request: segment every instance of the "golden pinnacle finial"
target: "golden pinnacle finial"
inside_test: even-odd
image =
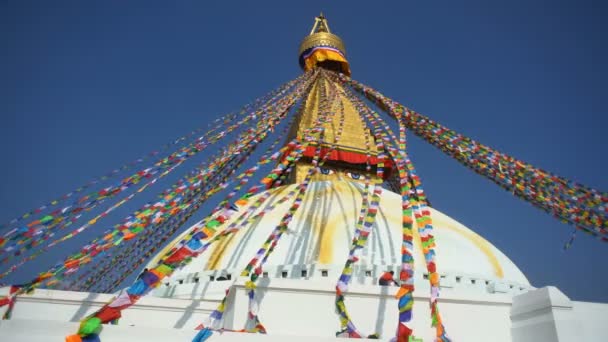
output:
[[[327,69],[338,71],[350,76],[350,68],[346,56],[344,44],[340,38],[336,35],[331,33],[327,20],[321,11],[319,16],[315,17],[315,22],[308,36],[305,37],[300,46],[299,53],[299,62],[301,67],[306,71],[316,67],[321,66]]]
[[[315,23],[310,33],[310,35],[321,32],[331,33],[329,29],[329,27],[327,21],[322,12],[321,12],[319,16],[315,17]]]

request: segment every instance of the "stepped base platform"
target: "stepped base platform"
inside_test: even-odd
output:
[[[477,292],[443,290],[440,302],[441,311],[449,336],[455,341],[479,342],[593,341],[607,341],[608,333],[604,328],[608,323],[608,304],[577,302],[571,301],[555,287],[547,287],[514,296],[502,293],[481,295]],[[339,324],[334,308],[335,293],[330,282],[281,279],[260,280],[255,297],[259,304],[259,316],[269,335],[228,332],[215,332],[208,341],[334,341]],[[60,341],[78,330],[79,321],[111,300],[113,295],[40,289],[29,295],[18,296],[11,320],[0,321],[0,340],[13,342]],[[205,285],[200,283],[200,287],[189,288],[191,299],[160,298],[149,295],[125,311],[118,325],[104,325],[101,337],[102,342],[143,341],[191,341],[196,334],[195,330],[219,304],[219,300],[200,298]],[[397,324],[397,304],[394,294],[396,288],[366,285],[352,285],[346,297],[347,308],[357,328],[364,334],[379,332],[384,340],[390,340],[394,335]],[[222,327],[228,330],[240,330],[245,326],[248,304],[244,277],[225,284],[230,290]],[[417,337],[433,342],[433,330],[430,326],[428,296],[416,295],[411,325]],[[421,285],[415,292],[422,295],[427,292]],[[9,290],[0,288],[0,295]]]
[[[19,320],[9,320],[0,322],[0,340],[14,342],[36,342],[63,341],[67,333],[72,333],[78,329],[78,323],[70,322]],[[195,335],[195,331],[188,329],[167,329],[159,328],[112,325],[104,326],[101,336],[102,342],[164,341],[191,341]],[[211,342],[216,341],[226,342],[237,341],[283,342],[287,341],[296,342],[318,341],[323,342],[337,341],[340,339],[333,337],[315,337],[279,335],[249,334],[230,332],[215,332],[207,341]]]

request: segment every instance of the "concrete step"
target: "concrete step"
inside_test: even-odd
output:
[[[63,341],[67,335],[73,334],[77,331],[79,324],[74,322],[65,322],[38,320],[16,320],[0,321],[0,341],[13,342],[38,342]],[[175,329],[111,325],[104,325],[100,337],[102,342],[136,342],[140,341],[151,342],[165,342],[170,341],[181,342],[191,342],[197,332],[190,329]],[[327,341],[335,341],[339,338],[331,337],[326,338],[318,337],[255,334],[228,332],[221,333],[215,332],[207,341],[212,342],[219,341],[223,342],[238,341],[284,342]]]

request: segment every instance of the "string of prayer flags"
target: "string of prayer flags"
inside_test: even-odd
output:
[[[187,141],[192,137],[197,135],[204,130],[206,130],[205,135],[197,140],[202,140],[206,136],[211,134],[231,122],[240,115],[247,113],[256,108],[262,103],[270,101],[281,95],[286,91],[302,80],[307,75],[303,75],[280,86],[276,89],[246,105],[237,113],[232,113],[216,119],[205,127],[201,127],[160,147],[159,149],[137,159],[123,165],[99,177],[93,179],[81,186],[52,200],[41,206],[31,210],[13,219],[6,223],[0,225],[0,230],[24,220],[31,218],[44,212],[73,197],[77,194],[118,175],[118,174],[161,154],[161,152]],[[140,174],[140,170],[135,174]],[[215,127],[209,128],[215,124]]]
[[[119,228],[101,237],[94,240],[88,244],[89,248],[83,253],[79,252],[66,258],[63,263],[58,264],[46,273],[51,275],[51,277],[58,278],[72,273],[83,265],[88,263],[102,252],[110,248],[120,245],[123,241],[127,241],[135,235],[143,230],[153,221],[150,216],[156,212],[158,208],[163,208],[168,202],[175,198],[171,195],[163,199],[158,206],[149,206],[129,218],[130,223],[119,226]],[[177,207],[180,205],[178,201],[169,202],[170,207],[171,205],[170,215],[174,215],[186,207]],[[289,102],[294,103],[301,95],[301,91],[294,97],[293,92],[285,93],[281,100],[284,100],[287,96],[288,100],[282,102]],[[29,288],[34,288],[40,285],[41,280],[38,278],[29,284]],[[266,117],[270,116],[271,108],[278,107],[274,105],[265,108]],[[268,129],[267,125],[258,122],[257,126],[261,129]],[[307,78],[304,78],[298,83],[300,88]],[[278,114],[274,116],[279,120],[285,115]],[[249,131],[249,133],[255,135],[256,131]],[[288,109],[290,105],[281,107]],[[160,218],[157,215],[156,219]],[[39,254],[34,253],[34,256]],[[248,116],[252,119],[254,117]]]
[[[415,338],[412,330],[407,326],[407,322],[411,321],[412,317],[414,282],[413,277],[414,262],[413,255],[413,223],[412,216],[415,212],[421,242],[431,285],[431,295],[430,299],[432,324],[436,329],[437,341],[449,341],[439,314],[437,301],[439,294],[439,276],[436,270],[434,247],[434,239],[431,233],[432,227],[430,212],[424,205],[427,201],[414,167],[406,152],[406,135],[403,117],[395,115],[399,123],[399,138],[397,139],[391,129],[386,125],[383,131],[380,126],[377,114],[351,94],[347,93],[351,100],[358,105],[359,112],[372,123],[374,138],[378,141],[388,141],[387,134],[391,136],[393,141],[398,141],[400,149],[388,148],[389,153],[394,160],[398,170],[403,212],[402,229],[403,233],[402,250],[402,267],[400,273],[400,288],[396,295],[398,300],[399,320],[396,339],[400,341],[408,341]]]
[[[119,183],[89,194],[77,200],[60,210],[56,210],[38,220],[33,221],[23,227],[13,229],[5,233],[0,244],[4,251],[10,251],[14,249],[14,245],[25,245],[34,237],[46,232],[40,239],[45,240],[50,234],[49,229],[64,228],[70,225],[78,219],[82,212],[91,210],[106,200],[123,192],[132,186],[145,181],[163,170],[172,170],[189,158],[200,152],[224,136],[255,117],[253,112],[240,121],[229,126],[221,132],[211,135],[214,130],[208,131],[194,142],[162,159],[150,167],[139,171],[124,179]],[[96,223],[100,217],[88,221],[87,226]],[[135,193],[139,193],[148,188],[146,184]],[[169,173],[165,171],[161,175],[161,177]],[[9,242],[17,240],[13,245]]]
[[[2,251],[9,252],[14,251],[13,256],[19,256],[26,250],[43,245],[50,237],[54,235],[53,228],[63,228],[74,222],[75,218],[69,219],[70,215],[94,208],[99,202],[92,200],[78,206],[74,209],[62,213],[62,217],[45,216],[42,220],[32,222],[38,225],[24,230],[11,230],[0,239],[0,247]],[[60,239],[53,241],[42,249],[16,263],[4,273],[0,274],[0,278],[14,271],[25,263],[34,259],[58,243],[69,239],[82,232],[125,203],[154,183],[160,178],[165,176],[191,156],[209,146],[203,139],[199,138],[196,144],[183,149],[162,160],[163,164],[172,166],[150,182],[145,184],[137,191],[115,204],[80,227]],[[113,188],[106,188],[101,193],[113,196],[128,188],[125,184],[138,184],[132,181],[123,180],[122,186],[109,191]],[[228,127],[225,132],[230,132],[243,123],[253,119],[256,114],[250,114],[241,122]],[[11,254],[3,256],[2,262],[9,262]],[[272,106],[267,104],[265,108],[267,113],[273,113],[268,109]],[[217,140],[217,136],[225,133],[221,132],[209,140]],[[293,96],[286,96],[287,100],[293,102]],[[149,171],[146,175],[151,175],[156,172]],[[258,127],[265,128],[258,122]],[[137,176],[142,177],[141,171]],[[293,81],[287,84],[293,85]]]
[[[608,193],[599,191],[548,172],[490,148],[439,124],[429,118],[415,112],[384,96],[377,91],[341,74],[340,79],[359,93],[375,103],[390,115],[404,117],[406,128],[477,173],[491,180],[507,191],[543,210],[560,220],[604,242],[608,242]]]
[[[171,274],[173,270],[186,264],[190,261],[192,257],[203,251],[205,246],[201,243],[193,243],[192,240],[201,240],[203,235],[199,233],[198,229],[193,229],[188,233],[189,239],[181,241],[169,251],[168,255],[160,261],[156,267],[150,270],[145,270],[140,275],[133,285],[126,289],[126,293],[129,295],[130,303],[122,307],[123,309],[131,305],[140,297],[144,295],[161,283],[162,279]],[[101,310],[97,312],[82,322],[86,325],[91,320],[99,319],[102,324],[109,322],[111,318],[116,320],[117,313],[115,312],[116,308],[108,309],[104,306]],[[289,101],[283,101],[281,106],[276,106],[286,112],[302,95],[301,85],[295,92],[295,96],[291,96]],[[212,221],[215,227],[221,225],[221,221],[214,219],[206,219],[206,228]],[[253,146],[261,140],[252,139],[249,141],[257,141],[252,145],[248,143],[239,145],[241,147],[246,146]],[[284,116],[284,113],[279,113],[274,123],[278,123]],[[251,136],[259,136],[259,132],[251,131]],[[86,336],[87,331],[79,331],[79,335]],[[234,156],[240,154],[229,151],[228,154]],[[267,129],[269,124],[265,121],[262,121]],[[197,201],[193,206],[200,205],[201,201]],[[224,183],[223,179],[219,184]],[[107,308],[112,307],[108,304]],[[204,238],[209,238],[212,236],[208,236]],[[258,127],[263,128],[260,124]]]
[[[378,178],[375,182],[372,200],[373,205],[370,207],[369,195],[370,183],[370,178],[366,178],[361,207],[348,257],[346,261],[340,277],[336,286],[336,297],[335,302],[336,310],[340,318],[341,330],[335,334],[338,337],[361,338],[362,334],[356,328],[347,310],[345,302],[345,294],[348,290],[348,285],[350,282],[354,264],[359,260],[357,252],[365,247],[368,237],[371,232],[374,220],[379,204],[379,197],[381,193],[381,176],[377,173]],[[370,144],[368,136],[366,134],[365,142],[368,160],[366,167],[368,172],[372,169],[369,163],[370,155]],[[372,336],[379,337],[377,333]]]
[[[118,264],[126,268],[121,278],[115,281],[113,285],[118,285],[128,274],[128,263],[121,263],[122,260],[131,258],[131,250],[145,249],[147,256],[155,250],[161,247],[162,241],[158,239],[173,233],[180,225],[167,225],[169,231],[160,231],[158,226],[153,233],[156,237],[157,244],[152,246],[144,245],[149,238],[138,240],[137,244],[130,250],[125,253],[121,253],[114,258],[107,266],[108,267]],[[200,204],[198,203],[207,199],[220,188],[225,183],[226,177],[232,172],[226,173],[219,169],[207,168],[203,171],[206,173],[202,180],[204,184],[211,185],[209,177],[222,176],[215,186],[211,186],[201,193],[201,191],[196,191],[197,195],[201,196],[189,202],[189,207],[184,213],[188,218],[191,211],[197,210]],[[264,140],[266,136],[266,132],[262,131],[256,131],[249,134],[246,138],[242,137],[236,141],[251,141],[255,143],[244,143],[241,150],[231,150],[231,148],[225,151],[221,160],[228,158],[241,158],[234,164],[239,165],[245,161],[258,143]],[[219,223],[215,218],[206,223],[201,232],[203,239],[210,237],[214,232]],[[95,276],[85,282],[91,285],[97,284],[104,275],[98,272]],[[283,107],[279,107],[277,111],[282,112],[286,111],[291,104],[288,102]],[[268,122],[259,128],[262,129],[268,129]],[[182,194],[185,199],[189,198],[186,190]],[[140,259],[136,264],[139,265],[144,261]],[[219,215],[217,219],[221,219],[223,215]],[[138,248],[141,244],[142,248]],[[90,286],[85,289],[90,289]]]
[[[266,331],[258,316],[258,305],[255,299],[255,294],[256,282],[262,273],[263,267],[266,262],[276,247],[283,234],[288,228],[291,221],[297,212],[301,205],[313,176],[317,173],[329,157],[329,153],[324,156],[319,163],[321,147],[319,144],[317,150],[311,164],[314,166],[309,169],[303,181],[297,188],[297,193],[293,203],[253,258],[249,262],[241,274],[243,276],[250,276],[250,280],[247,283],[248,307],[247,324],[250,324],[255,328],[246,330],[253,333],[265,333]],[[319,116],[313,127],[314,131],[319,131],[319,140],[322,141],[324,129],[322,123],[331,123],[333,118],[333,113],[325,92],[324,82],[319,82],[320,86],[320,91]],[[334,143],[332,147],[336,146],[342,133],[344,117],[343,110],[340,110],[341,115],[339,129],[334,138]],[[328,95],[335,98],[335,91]]]

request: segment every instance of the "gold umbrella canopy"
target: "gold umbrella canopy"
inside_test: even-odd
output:
[[[346,58],[346,52],[343,41],[336,35],[330,31],[326,18],[321,13],[315,20],[313,27],[309,35],[305,37],[300,45],[299,52],[299,61],[300,65],[305,72],[316,67],[320,67],[344,73],[349,76],[351,75],[349,63]]]

